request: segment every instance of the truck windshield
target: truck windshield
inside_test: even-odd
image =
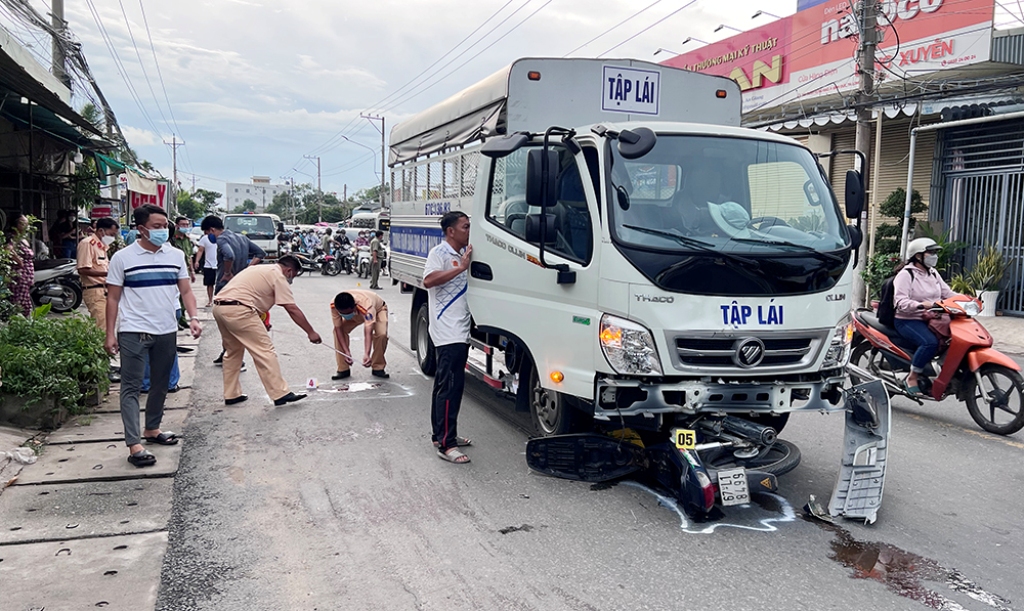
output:
[[[671,291],[694,294],[732,296],[775,296],[817,293],[835,286],[846,271],[851,257],[849,235],[831,190],[811,153],[798,145],[766,140],[714,136],[660,135],[654,150],[637,160],[625,160],[611,144],[609,216],[613,240],[617,249],[656,286]]]
[[[276,233],[274,223],[271,218],[266,216],[246,215],[230,215],[225,218],[224,222],[225,228],[234,232],[243,234],[252,239],[257,240],[270,239],[274,238]]]
[[[829,252],[846,248],[848,237],[837,206],[813,156],[803,147],[777,142],[740,138],[662,135],[652,152],[638,160],[624,160],[613,146],[611,180],[613,188],[612,219],[617,240],[625,244],[662,250],[694,250],[664,232],[698,239],[721,252],[743,254]],[[663,234],[642,231],[636,228],[658,229]]]

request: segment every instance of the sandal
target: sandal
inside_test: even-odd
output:
[[[142,451],[132,454],[127,458],[128,462],[138,468],[155,465],[157,458],[146,450],[142,450]]]
[[[472,440],[464,437],[460,437],[456,436],[456,447],[463,447],[472,446]],[[433,445],[436,449],[440,447],[439,442],[433,441]]]
[[[458,448],[449,448],[446,453],[438,449],[437,454],[442,459],[455,464],[466,464],[470,462],[470,458],[465,454],[461,452]]]
[[[161,445],[174,445],[178,443],[179,439],[178,435],[172,432],[161,432],[159,435],[151,437],[144,437],[144,440],[150,443],[155,443]]]
[[[910,394],[921,394],[921,391],[919,385],[912,386],[908,386],[905,381],[903,385],[906,392]]]

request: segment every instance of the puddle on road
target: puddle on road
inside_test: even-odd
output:
[[[881,542],[864,542],[856,540],[848,531],[838,526],[816,523],[833,532],[836,536],[830,544],[831,548],[830,558],[853,570],[852,577],[856,579],[871,579],[884,585],[895,594],[921,603],[929,608],[944,611],[966,611],[967,608],[925,585],[926,582],[943,585],[950,590],[960,593],[992,609],[1000,611],[1012,611],[1009,600],[984,590],[958,570],[945,567],[934,561]]]

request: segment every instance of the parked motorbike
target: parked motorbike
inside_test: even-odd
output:
[[[932,311],[950,316],[950,339],[940,343],[940,352],[919,379],[920,393],[908,393],[905,383],[916,347],[901,336],[897,330],[880,322],[872,309],[861,309],[855,312],[854,320],[856,333],[849,369],[851,380],[855,383],[877,378],[883,381],[890,396],[903,395],[921,404],[925,401],[941,401],[951,396],[965,402],[972,418],[983,430],[1002,435],[1010,435],[1024,428],[1024,380],[1020,366],[1007,356],[992,348],[993,342],[991,334],[973,318],[981,311],[981,303],[976,299],[958,296],[936,303]]]
[[[352,245],[347,246],[343,246],[337,254],[340,268],[344,270],[347,274],[351,275],[354,271],[357,252],[356,247]]]
[[[35,265],[34,281],[30,292],[32,300],[37,307],[49,303],[52,311],[62,313],[75,310],[82,304],[83,292],[77,273],[77,261],[73,259],[62,259],[36,260]]]
[[[357,250],[355,266],[359,277],[369,278],[370,274],[370,270],[371,256],[369,246],[359,246]]]
[[[339,274],[342,270],[342,266],[339,258],[334,255],[326,254],[322,254],[319,258],[321,274],[328,276],[334,276]]]
[[[297,275],[301,276],[304,273],[317,271],[321,270],[322,264],[319,253],[310,254],[303,252],[297,251],[290,254],[300,262],[300,269]]]

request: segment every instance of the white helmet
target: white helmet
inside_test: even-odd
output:
[[[914,240],[909,243],[907,248],[906,257],[908,261],[913,259],[918,254],[929,251],[939,251],[941,248],[934,239],[923,237]]]

